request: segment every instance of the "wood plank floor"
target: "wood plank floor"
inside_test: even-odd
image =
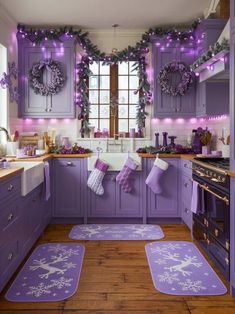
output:
[[[144,245],[150,241],[80,241],[86,248],[84,261],[78,291],[74,296],[62,302],[38,303],[15,303],[6,301],[4,297],[7,287],[0,296],[0,314],[88,314],[92,313],[97,314],[154,314],[182,314],[235,314],[235,299],[232,299],[229,294],[221,296],[206,296],[202,297],[188,296],[173,296],[160,293],[154,289],[150,273],[145,254]],[[44,234],[35,245],[48,242],[72,242],[67,236],[72,226],[66,225],[52,225],[47,228]],[[186,226],[182,225],[163,225],[162,227],[165,234],[164,240],[191,240],[190,233]]]

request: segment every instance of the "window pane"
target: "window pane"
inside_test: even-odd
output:
[[[109,110],[109,105],[101,105],[100,108],[100,118],[109,118],[110,115]]]
[[[128,89],[128,76],[119,76],[118,79],[118,88],[121,89]]]
[[[93,64],[90,64],[89,67],[92,72],[94,75],[98,75],[98,63],[97,62],[93,62]]]
[[[128,73],[128,62],[119,62],[118,65],[118,71],[119,75],[122,74],[122,75],[125,74],[127,75]]]
[[[121,104],[125,104],[123,103],[128,104],[128,91],[120,91],[118,92],[119,98],[119,103]]]
[[[100,76],[100,89],[109,89],[110,87],[110,77],[108,76]]]
[[[136,119],[129,119],[129,127],[132,128],[136,128],[134,129],[138,130],[138,127],[136,123]]]
[[[98,91],[97,90],[95,91],[91,90],[90,92],[89,90],[89,99],[91,103],[98,103]]]
[[[129,88],[132,89],[137,89],[139,86],[139,80],[138,76],[130,76],[129,79],[129,85],[130,83]]]
[[[100,128],[101,130],[106,129],[109,131],[109,119],[100,119]]]
[[[132,118],[136,118],[136,105],[130,105],[129,108],[129,117]]]
[[[100,74],[104,74],[109,75],[110,73],[110,66],[108,65],[102,65],[102,62],[100,62]]]
[[[136,61],[130,61],[129,64],[129,74],[132,75],[136,75],[137,74],[137,70],[133,71],[133,69],[137,66]],[[135,65],[135,66],[132,65],[136,64]]]
[[[98,76],[90,76],[89,79],[89,89],[98,89],[98,85],[99,87],[98,82]]]
[[[109,103],[110,101],[110,92],[108,91],[100,91],[100,103]]]
[[[121,118],[128,118],[128,106],[126,105],[119,105],[118,108],[119,109],[118,112],[118,117]]]
[[[96,131],[98,128],[98,119],[89,119],[90,126],[94,126]]]
[[[92,111],[89,113],[89,117],[92,118],[98,118],[98,105],[91,105],[90,110]]]
[[[118,130],[119,128],[119,132],[128,132],[128,120],[126,119],[119,119],[118,123],[119,127]]]
[[[135,94],[134,95],[134,91],[132,89],[129,93],[129,103],[132,104],[137,104],[139,99],[139,93]]]

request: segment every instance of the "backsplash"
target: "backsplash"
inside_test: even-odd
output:
[[[168,136],[173,135],[177,136],[175,143],[187,146],[190,144],[190,140],[192,133],[192,129],[200,127],[204,128],[208,127],[212,134],[212,149],[216,149],[221,150],[223,144],[218,139],[222,133],[223,127],[225,131],[225,138],[229,133],[229,116],[218,116],[220,117],[202,118],[180,119],[151,119],[151,137],[143,139],[135,139],[134,148],[135,150],[141,147],[155,144],[155,133],[160,132],[160,144],[162,144],[162,132],[168,132]],[[102,147],[104,151],[107,146],[107,139],[90,139],[86,138],[82,139],[78,137],[80,124],[77,119],[24,119],[26,120],[12,118],[11,121],[11,133],[18,129],[20,133],[34,131],[42,135],[46,131],[52,129],[56,130],[57,138],[56,136],[57,143],[61,143],[62,136],[69,136],[71,143],[76,142],[83,147],[92,149],[96,151],[96,147]],[[123,139],[123,150],[126,151],[131,150],[133,146],[128,139]],[[109,143],[113,142],[110,138]]]

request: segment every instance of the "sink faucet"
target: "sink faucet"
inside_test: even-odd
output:
[[[0,131],[2,131],[6,134],[7,140],[7,141],[11,141],[11,139],[8,132],[4,127],[0,127]]]

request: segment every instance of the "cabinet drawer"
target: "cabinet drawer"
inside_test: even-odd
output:
[[[12,264],[14,264],[14,263],[18,256],[19,252],[18,248],[19,246],[18,240],[16,239],[15,238],[12,242],[8,243],[0,249],[0,277],[2,276],[8,271]]]
[[[182,172],[189,175],[190,177],[192,174],[192,163],[191,161],[182,159],[181,162],[181,168]]]
[[[19,199],[12,199],[14,200],[9,200],[9,201],[4,203],[1,205],[0,214],[0,231],[5,231],[17,218],[19,214]]]
[[[0,197],[1,201],[4,201],[6,199],[14,197],[18,197],[20,196],[20,192],[21,182],[20,176],[16,176],[16,177],[11,178],[0,183]]]

